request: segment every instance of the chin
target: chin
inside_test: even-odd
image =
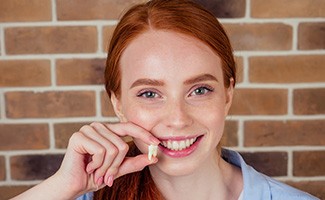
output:
[[[168,176],[172,177],[176,177],[185,176],[192,174],[198,169],[199,169],[199,166],[197,166],[198,162],[192,163],[194,162],[188,162],[181,160],[167,160],[163,158],[158,158],[159,160],[157,164],[150,166],[150,170],[152,171],[156,171],[157,170]]]

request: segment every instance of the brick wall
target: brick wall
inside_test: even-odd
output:
[[[5,199],[26,189],[47,177],[57,170],[65,150],[69,136],[84,124],[94,121],[116,121],[103,87],[103,74],[107,41],[122,11],[136,1],[98,0],[1,0],[0,9],[0,199]],[[197,0],[212,11],[221,20],[230,36],[234,48],[239,71],[239,82],[235,95],[234,104],[227,122],[223,144],[241,152],[247,161],[257,169],[280,180],[325,199],[325,54],[325,0]]]

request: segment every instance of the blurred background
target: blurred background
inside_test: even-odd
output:
[[[133,4],[145,1],[137,0],[1,0],[0,5],[0,200],[9,198],[25,190],[51,175],[57,170],[63,157],[69,137],[83,125],[94,121],[107,122],[117,122],[104,90],[103,81],[107,44],[113,30],[122,12]],[[279,180],[310,193],[325,200],[325,34],[325,0],[195,0],[208,9],[221,21],[228,33],[235,51],[239,79],[231,112],[227,120],[223,143],[225,147],[240,151],[246,161],[260,171]]]

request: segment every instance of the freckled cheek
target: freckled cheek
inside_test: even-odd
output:
[[[205,125],[209,127],[210,131],[212,131],[219,135],[222,135],[224,127],[225,119],[224,113],[224,109],[217,108],[215,109],[211,109],[203,115],[203,114],[201,115],[205,116],[205,117],[201,119],[205,121],[201,123],[207,124]]]
[[[156,112],[153,111],[142,107],[138,107],[134,106],[134,107],[131,106],[125,113],[127,120],[149,131],[153,128],[159,119],[158,119],[159,117]]]

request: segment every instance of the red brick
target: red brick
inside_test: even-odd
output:
[[[296,182],[294,181],[285,182],[294,187],[307,192],[321,199],[325,199],[325,181],[300,181]]]
[[[63,60],[58,60],[56,63],[56,67],[57,85],[85,85],[104,84],[105,59],[65,59]]]
[[[323,133],[325,121],[323,120],[298,120],[294,121],[246,121],[244,124],[244,146],[282,146],[305,145],[325,145],[325,136]]]
[[[50,62],[47,60],[0,60],[0,87],[6,87],[29,86],[49,86],[51,83],[50,66]]]
[[[67,147],[69,140],[72,134],[80,130],[80,129],[83,125],[90,124],[85,122],[84,122],[82,123],[64,123],[54,124],[55,140],[55,147],[58,148],[62,149]]]
[[[238,122],[236,121],[226,121],[225,126],[225,128],[223,136],[221,141],[221,145],[223,146],[227,146],[229,147],[234,146],[238,146]]]
[[[102,35],[103,41],[102,47],[104,52],[107,52],[108,51],[109,43],[113,34],[114,30],[116,26],[107,26],[103,27]]]
[[[76,117],[95,116],[96,112],[95,99],[95,93],[92,91],[55,91],[51,92],[9,92],[5,93],[6,111],[7,117],[12,118],[33,118],[66,117]]]
[[[325,99],[325,88],[313,88],[309,89],[298,89],[294,90],[293,95],[293,102],[294,114],[301,115],[325,114],[325,103],[324,105]]]
[[[58,170],[63,158],[63,155],[55,154],[51,154],[47,155],[30,155],[12,156],[10,159],[11,172],[11,176],[13,180],[41,180],[47,178],[53,174]]]
[[[6,171],[5,160],[4,156],[0,156],[0,181],[3,180],[7,179],[6,178]]]
[[[248,152],[241,152],[241,154],[246,162],[253,167],[258,171],[265,174],[269,176],[286,176],[287,174],[287,164],[288,156],[286,152],[256,152],[252,153]]]
[[[106,117],[114,117],[116,116],[112,105],[110,99],[109,99],[107,94],[106,91],[102,91],[101,94],[101,107],[102,115]]]
[[[34,185],[12,185],[8,186],[0,186],[0,200],[7,200],[18,195],[27,190],[31,188]]]
[[[241,51],[247,51],[268,50],[288,50],[292,48],[292,27],[281,23],[270,23],[256,24],[258,23],[250,24],[225,24],[225,28],[227,31],[233,46],[234,50]]]
[[[62,0],[57,0],[57,15],[59,20],[85,20],[108,19],[118,19],[123,11],[128,8],[132,5],[138,2],[142,2],[144,1],[138,0],[127,1],[111,0],[91,0],[93,1],[85,0],[68,0],[70,1]]]
[[[20,27],[8,28],[5,30],[5,34],[6,50],[7,54],[44,54],[48,53],[52,54],[59,53],[93,53],[97,51],[97,31],[96,27],[92,26],[60,26],[56,27]]]
[[[325,22],[321,22],[319,23],[303,23],[299,24],[298,31],[298,48],[304,50],[308,50],[325,49]]]
[[[52,16],[51,11],[51,1],[49,0],[1,0],[0,9],[0,22],[17,22],[22,21],[20,22],[35,21],[50,21]]]
[[[234,95],[233,103],[230,111],[230,115],[282,115],[287,113],[287,90],[279,89],[236,89]]]
[[[12,150],[33,149],[45,149],[49,148],[49,128],[47,124],[0,124],[0,138],[2,138],[0,141],[0,150]]]
[[[266,57],[268,56],[257,57],[253,57],[249,58],[249,82],[268,83],[290,83],[313,82],[325,82],[325,57],[320,55],[303,56],[299,55],[300,56],[274,56]]]
[[[251,0],[251,16],[261,18],[276,18],[299,17],[325,17],[325,2],[322,0],[267,0],[269,1],[261,0]]]
[[[208,10],[218,18],[237,18],[244,17],[245,15],[246,4],[246,0],[220,0],[216,1],[206,0],[193,0],[204,7]]]
[[[325,151],[299,151],[293,153],[293,175],[296,176],[324,176],[325,174]]]

